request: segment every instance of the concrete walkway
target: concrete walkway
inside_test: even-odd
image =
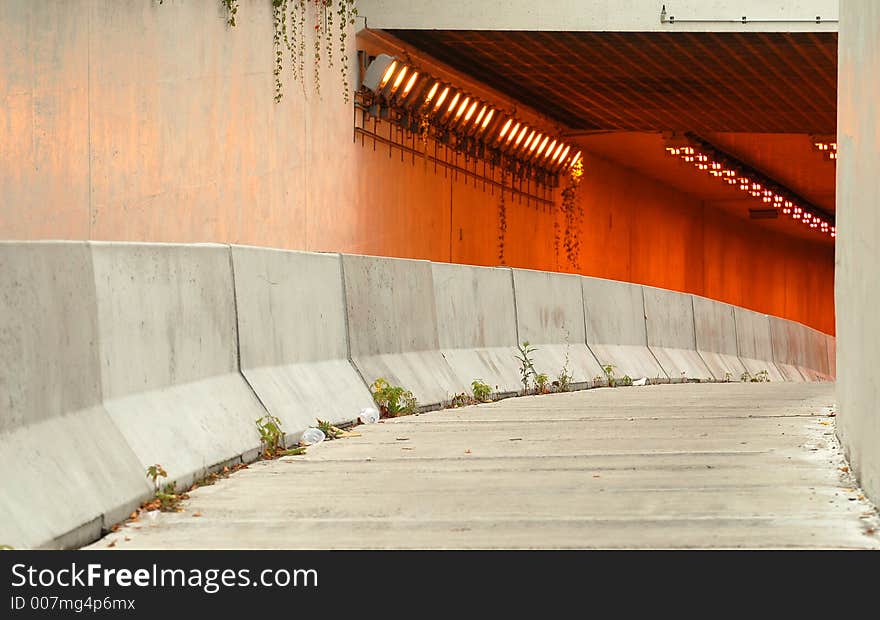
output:
[[[834,418],[827,416],[834,401],[833,384],[691,384],[608,389],[506,400],[498,403],[425,414],[357,428],[364,436],[322,443],[303,456],[256,463],[216,485],[195,490],[182,513],[146,517],[95,543],[92,548],[132,549],[137,548],[685,548],[880,548],[880,522],[846,470],[834,433]]]

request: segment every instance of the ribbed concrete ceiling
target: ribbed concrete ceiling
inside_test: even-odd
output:
[[[574,130],[592,130],[803,133],[835,134],[836,128],[837,33],[651,33],[395,30],[390,33],[461,71],[541,111]]]

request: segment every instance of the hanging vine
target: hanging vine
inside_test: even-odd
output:
[[[580,159],[571,169],[566,182],[566,186],[562,191],[562,199],[561,208],[564,219],[563,246],[570,266],[575,270],[579,270],[579,258],[580,240],[576,228],[583,217],[583,209],[578,199],[578,191],[583,175],[583,163]],[[559,236],[557,232],[556,238],[557,248]]]
[[[354,25],[358,13],[357,0],[271,0],[273,15],[273,73],[276,104],[283,99],[284,50],[286,48],[293,78],[305,85],[306,22],[309,3],[313,4],[316,17],[313,60],[314,68],[314,89],[320,98],[321,92],[320,76],[323,52],[329,69],[334,68],[334,50],[338,50],[338,55],[343,59],[339,62],[345,103],[350,103],[351,99],[348,77],[347,29]],[[240,0],[219,0],[227,13],[226,23],[231,27],[235,27]],[[159,5],[165,0],[158,0]]]
[[[501,183],[501,188],[498,206],[499,226],[498,246],[499,254],[499,265],[505,265],[505,240],[507,228],[506,207],[505,196],[504,192],[507,174],[502,168]]]

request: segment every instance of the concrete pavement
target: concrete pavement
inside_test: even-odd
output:
[[[309,448],[307,455],[256,463],[225,480],[193,492],[183,512],[144,517],[91,545],[100,550],[115,542],[113,549],[245,548],[880,548],[880,521],[846,470],[834,433],[834,418],[827,415],[834,400],[834,384],[759,384],[694,384],[600,389],[548,396],[518,398],[485,405],[428,413],[356,428],[362,437],[337,440]]]

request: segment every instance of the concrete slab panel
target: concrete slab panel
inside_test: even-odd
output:
[[[431,264],[424,261],[353,255],[342,255],[351,360],[368,384],[382,377],[413,392],[422,407],[436,407],[462,390],[460,381],[440,351]]]
[[[586,321],[586,342],[601,365],[613,365],[616,374],[629,376],[634,379],[647,378],[653,383],[668,382],[668,377],[647,346],[643,292],[640,285],[596,278],[582,277],[581,282]]]
[[[823,334],[798,323],[771,316],[770,321],[774,360],[782,372],[795,381],[797,373],[806,381],[819,381],[828,380],[829,376],[826,371],[828,366],[827,345]]]
[[[746,369],[752,376],[756,376],[763,371],[767,371],[770,381],[787,381],[786,376],[777,367],[773,361],[773,352],[770,328],[769,317],[765,314],[734,306],[734,316],[737,339],[737,349],[739,357]],[[803,380],[797,372],[798,380]]]
[[[0,511],[0,543],[20,548],[77,546],[100,535],[101,529],[124,515],[151,491],[144,470],[102,406],[97,338],[95,286],[88,244],[79,242],[0,242],[0,467],[5,473]]]
[[[716,379],[696,349],[693,304],[691,296],[687,294],[643,286],[648,346],[672,381],[694,380],[705,381],[712,381]]]
[[[473,380],[479,379],[491,386],[496,393],[511,393],[521,389],[519,365],[515,357],[516,353],[517,333],[512,274],[510,269],[436,263],[431,263],[433,286],[437,316],[439,347],[456,376],[462,391],[471,392]]]
[[[606,383],[603,370],[586,344],[583,298],[579,276],[564,274],[518,269],[514,269],[513,273],[519,342],[527,341],[538,350],[534,354],[536,370],[556,377],[568,360],[568,368],[574,384],[581,386],[602,385]]]
[[[237,334],[230,251],[229,246],[157,244],[91,243],[97,296],[98,338],[105,407],[144,467],[158,462],[169,472],[169,479],[184,485],[204,475],[209,468],[241,455],[255,455],[260,443],[254,421],[266,412],[238,370]]]
[[[339,254],[320,254],[240,246],[232,246],[241,367],[242,373],[268,410],[281,419],[289,443],[297,440],[302,431],[316,424],[316,418],[337,424],[355,420],[360,410],[373,404],[372,397],[357,371],[349,361],[341,261]]]
[[[737,338],[733,306],[728,304],[692,295],[694,318],[694,325],[697,350],[714,376],[720,380],[739,381],[747,370],[745,366],[738,356]]]

